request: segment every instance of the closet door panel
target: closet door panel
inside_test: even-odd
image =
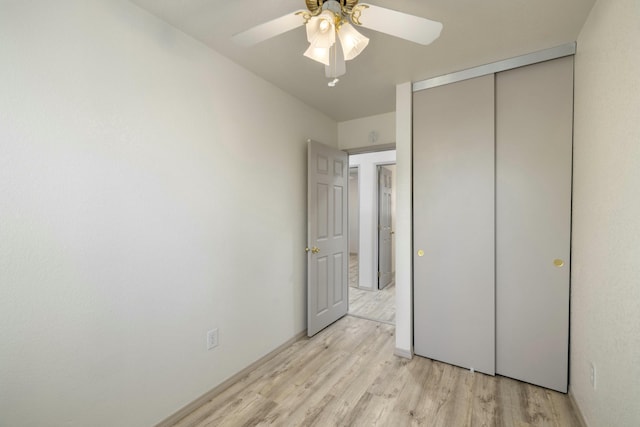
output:
[[[413,182],[414,222],[414,348],[416,354],[490,374],[495,372],[495,266],[494,191],[495,185],[494,138],[494,76],[490,75],[421,91],[414,94]]]
[[[567,391],[568,368],[571,190],[573,92],[573,56],[499,73],[496,77],[496,303],[496,373],[563,392]]]

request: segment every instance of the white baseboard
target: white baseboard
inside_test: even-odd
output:
[[[155,427],[169,427],[174,425],[183,418],[210,400],[230,387],[243,377],[260,365],[266,362],[275,356],[284,349],[303,338],[307,336],[307,331],[304,330],[266,355],[257,360],[248,366],[226,380],[211,390],[185,406],[167,418],[156,425]]]
[[[588,427],[588,425],[580,409],[571,390],[569,390],[568,395],[573,408],[579,419],[579,420],[584,427]]]
[[[394,351],[394,355],[396,355],[396,356],[408,359],[412,359],[413,355],[412,351],[410,351],[402,349],[396,347]]]

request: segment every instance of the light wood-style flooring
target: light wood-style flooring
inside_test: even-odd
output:
[[[367,319],[380,321],[391,324],[395,324],[395,284],[394,282],[382,290],[370,290],[358,288],[358,256],[350,253],[349,264],[349,314]]]
[[[394,356],[394,327],[386,324],[347,316],[310,339],[297,341],[267,361],[177,423],[179,427],[230,426],[441,426],[446,427],[469,426],[556,426],[561,427],[581,426],[566,395],[502,377],[491,377],[420,357],[409,360]]]
[[[393,283],[382,290],[365,290],[357,288],[349,288],[349,313],[355,316],[367,319],[380,321],[391,324],[395,324],[395,284]]]

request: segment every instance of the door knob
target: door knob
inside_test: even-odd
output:
[[[320,248],[314,246],[313,248],[312,246],[311,252],[314,254],[316,254],[320,252]]]
[[[564,266],[564,261],[561,259],[555,259],[553,262],[555,266],[559,268]]]
[[[424,250],[421,249],[417,251],[417,254],[419,257],[423,257],[425,253],[424,254]]]

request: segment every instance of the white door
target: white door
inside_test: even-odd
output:
[[[496,283],[497,305],[496,318],[497,326],[496,373],[564,392],[568,389],[568,360],[571,200],[573,88],[573,57],[566,57],[497,74],[496,93],[497,120],[496,171],[496,230],[497,272]]]
[[[392,277],[392,215],[391,211],[392,207],[392,171],[382,166],[378,166],[378,265],[378,289],[383,289],[391,283]]]
[[[310,140],[308,147],[308,271],[308,326],[307,330],[308,336],[312,336],[348,313],[348,228],[347,205],[348,179],[348,157],[346,153],[339,150]]]
[[[421,91],[414,94],[413,194],[414,208],[414,343],[416,354],[489,374],[495,373],[495,328],[494,177],[494,76],[490,75]]]

